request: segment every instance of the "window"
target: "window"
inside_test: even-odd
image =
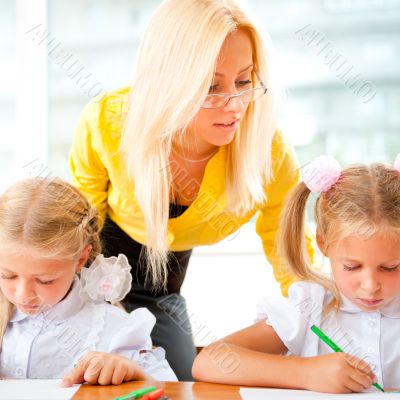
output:
[[[2,11],[0,15],[0,50],[1,64],[0,85],[0,168],[1,183],[6,180],[8,170],[15,162],[15,158],[16,146],[12,139],[16,133],[16,95],[15,90],[16,78],[15,74],[16,60],[16,33],[16,10],[14,2],[5,1],[1,1],[0,4]]]

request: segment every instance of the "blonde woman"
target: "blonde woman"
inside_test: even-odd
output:
[[[81,116],[70,155],[70,165],[73,181],[97,208],[104,222],[103,239],[106,251],[110,254],[126,253],[133,267],[134,287],[123,302],[128,310],[145,305],[157,316],[157,325],[153,333],[154,342],[163,345],[167,352],[167,357],[179,379],[191,380],[191,364],[195,353],[184,300],[179,294],[192,249],[196,246],[213,244],[231,235],[258,213],[256,228],[262,240],[265,251],[285,294],[292,279],[280,266],[275,247],[279,215],[287,192],[299,179],[298,167],[292,150],[276,127],[278,92],[272,74],[272,57],[252,22],[235,2],[230,0],[164,0],[152,16],[140,47],[132,86],[111,93],[89,103]]]

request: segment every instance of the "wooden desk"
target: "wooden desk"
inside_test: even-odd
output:
[[[154,385],[158,388],[163,388],[167,396],[172,400],[241,400],[239,393],[239,386],[234,386],[214,384],[199,382],[155,382],[150,381],[146,382],[131,382],[116,386],[98,386],[82,385],[72,400],[111,400],[115,398],[129,393],[137,389]]]

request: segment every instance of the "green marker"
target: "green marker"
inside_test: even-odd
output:
[[[343,352],[343,350],[335,343],[325,334],[317,327],[314,325],[312,325],[311,328],[312,331],[325,343],[333,350],[336,352]],[[384,390],[378,383],[374,383],[373,386],[374,386],[379,390],[383,392],[384,392]]]
[[[149,386],[151,387],[143,388],[139,389],[132,392],[126,395],[121,396],[113,399],[114,400],[132,400],[137,399],[143,396],[148,393],[152,392],[152,391],[156,390],[156,387],[154,386]]]

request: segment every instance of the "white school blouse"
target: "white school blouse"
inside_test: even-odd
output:
[[[342,304],[338,313],[332,311],[326,319],[322,321],[323,307],[331,301],[332,295],[324,288],[316,283],[306,282],[296,282],[289,289],[288,298],[266,298],[259,302],[257,320],[266,319],[267,324],[272,326],[288,350],[288,354],[306,357],[310,357],[334,352],[310,330],[311,325],[316,325],[325,333],[345,352],[364,360],[370,365],[378,379],[378,383],[385,388],[400,388],[400,296],[396,298],[389,304],[379,311],[367,312],[360,309],[348,299],[342,296]],[[369,391],[377,391],[374,387]]]
[[[84,300],[80,296],[80,281],[76,278],[68,296],[50,309],[35,316],[28,316],[18,310],[15,311],[7,327],[0,355],[0,376],[4,378],[24,378],[51,379],[61,378],[72,369],[75,363],[89,351],[98,351],[118,354],[129,358],[137,362],[152,378],[162,381],[173,381],[178,380],[165,358],[165,349],[159,348],[153,350],[150,335],[155,323],[155,317],[145,308],[140,308],[128,313],[105,302],[99,304]]]

